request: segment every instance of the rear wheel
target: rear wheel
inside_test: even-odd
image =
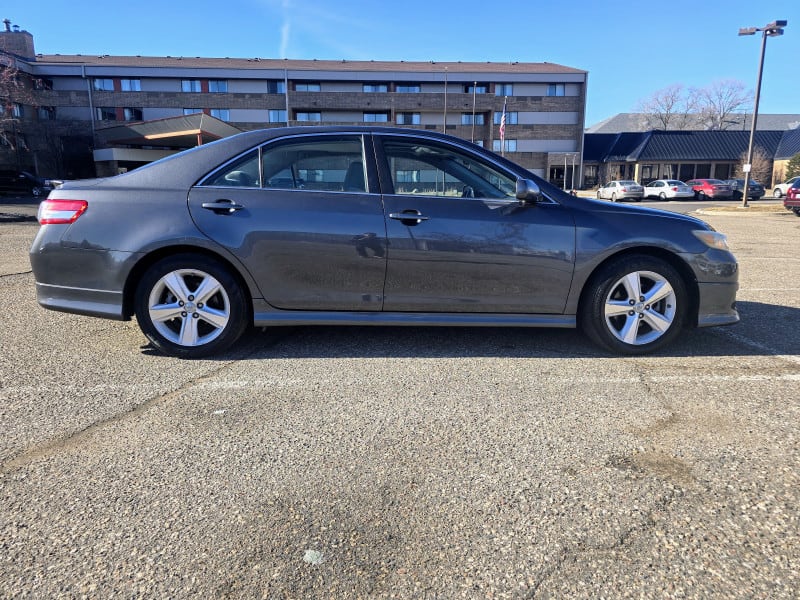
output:
[[[627,256],[615,260],[600,269],[587,285],[579,313],[580,325],[589,338],[599,345],[616,353],[630,355],[639,355],[651,352],[671,342],[682,330],[687,319],[688,295],[684,281],[676,270],[668,263],[660,259],[647,256]]]
[[[779,188],[775,188],[773,191],[773,198],[779,199],[782,197],[782,193],[780,189]]]
[[[144,275],[137,288],[135,296],[135,313],[141,329],[154,346],[165,354],[185,358],[198,358],[225,350],[239,338],[247,327],[247,304],[241,288],[237,281],[220,262],[203,255],[183,254],[167,258],[153,265]]]
[[[612,193],[611,197],[611,201],[614,202],[618,201],[617,200],[617,196],[616,193]]]

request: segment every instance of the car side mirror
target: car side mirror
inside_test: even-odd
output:
[[[518,179],[516,182],[516,198],[523,203],[534,203],[538,201],[541,195],[541,192],[538,184],[529,179]]]

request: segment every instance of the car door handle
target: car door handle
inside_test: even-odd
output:
[[[244,206],[225,199],[220,199],[213,202],[206,202],[201,204],[202,208],[210,210],[218,214],[230,214],[244,208]]]
[[[401,221],[404,225],[416,225],[424,221],[429,220],[429,217],[423,215],[417,210],[410,209],[399,213],[390,213],[389,218]]]

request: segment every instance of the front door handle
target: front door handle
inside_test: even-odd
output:
[[[423,221],[429,220],[429,217],[422,215],[418,210],[408,209],[400,213],[390,213],[389,218],[401,221],[404,225],[409,226],[417,225]]]
[[[227,199],[219,199],[213,202],[206,202],[201,204],[202,208],[210,210],[217,214],[230,214],[244,208],[244,206]]]

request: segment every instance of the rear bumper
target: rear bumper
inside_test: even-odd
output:
[[[123,296],[122,292],[62,286],[36,282],[36,294],[38,303],[43,307],[51,310],[118,320],[127,320],[123,313]]]

